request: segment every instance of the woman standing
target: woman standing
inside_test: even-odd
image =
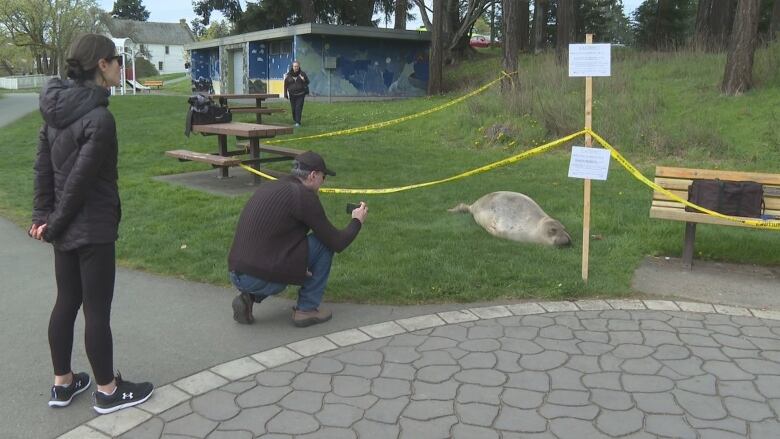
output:
[[[290,100],[293,118],[296,127],[300,126],[303,106],[305,97],[309,92],[308,86],[310,82],[308,76],[300,68],[300,63],[296,60],[292,64],[291,68],[285,76],[284,83],[284,96]]]
[[[72,43],[67,56],[68,76],[73,81],[50,80],[40,94],[40,109],[45,123],[39,132],[39,142],[35,170],[34,208],[30,236],[53,244],[57,297],[50,319],[48,333],[54,372],[54,379],[49,407],[63,407],[69,405],[73,398],[91,385],[91,379],[87,373],[73,373],[71,366],[74,325],[79,308],[83,305],[85,324],[85,348],[97,385],[94,395],[94,409],[99,413],[109,413],[144,402],[151,396],[154,386],[150,383],[134,383],[122,380],[121,375],[114,376],[113,361],[113,345],[110,321],[115,275],[115,245],[121,213],[117,182],[118,145],[114,118],[108,110],[109,87],[119,85],[123,57],[115,54],[116,48],[112,41],[102,35],[88,34],[77,37]]]

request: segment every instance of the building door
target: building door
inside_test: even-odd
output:
[[[244,54],[242,50],[230,51],[232,60],[231,66],[232,66],[231,70],[233,89],[233,93],[244,93]]]

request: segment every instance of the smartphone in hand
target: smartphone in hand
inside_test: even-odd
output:
[[[352,214],[353,210],[354,210],[360,207],[360,204],[358,203],[347,203],[346,208],[346,213],[350,215]]]

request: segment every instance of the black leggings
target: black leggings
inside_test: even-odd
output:
[[[305,94],[300,96],[290,96],[289,100],[290,100],[291,107],[292,111],[292,115],[294,122],[300,124],[301,122],[302,112],[305,98]]]
[[[71,372],[71,358],[74,334],[74,325],[79,308],[83,303],[85,323],[85,343],[86,351],[97,385],[108,385],[113,379],[113,347],[110,323],[110,315],[115,277],[115,244],[103,244],[89,245],[70,251],[62,251],[54,250],[57,288],[57,299],[50,318],[48,334],[53,366],[55,375],[65,375]]]

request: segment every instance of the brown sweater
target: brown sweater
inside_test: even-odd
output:
[[[354,219],[342,230],[338,230],[329,222],[316,192],[305,187],[299,179],[293,176],[288,176],[274,182],[263,183],[246,204],[239,218],[233,243],[228,258],[228,267],[230,271],[235,271],[273,282],[301,285],[307,278],[306,273],[308,265],[308,244],[306,236],[310,229],[331,251],[341,252],[354,240],[361,228],[360,220]]]

